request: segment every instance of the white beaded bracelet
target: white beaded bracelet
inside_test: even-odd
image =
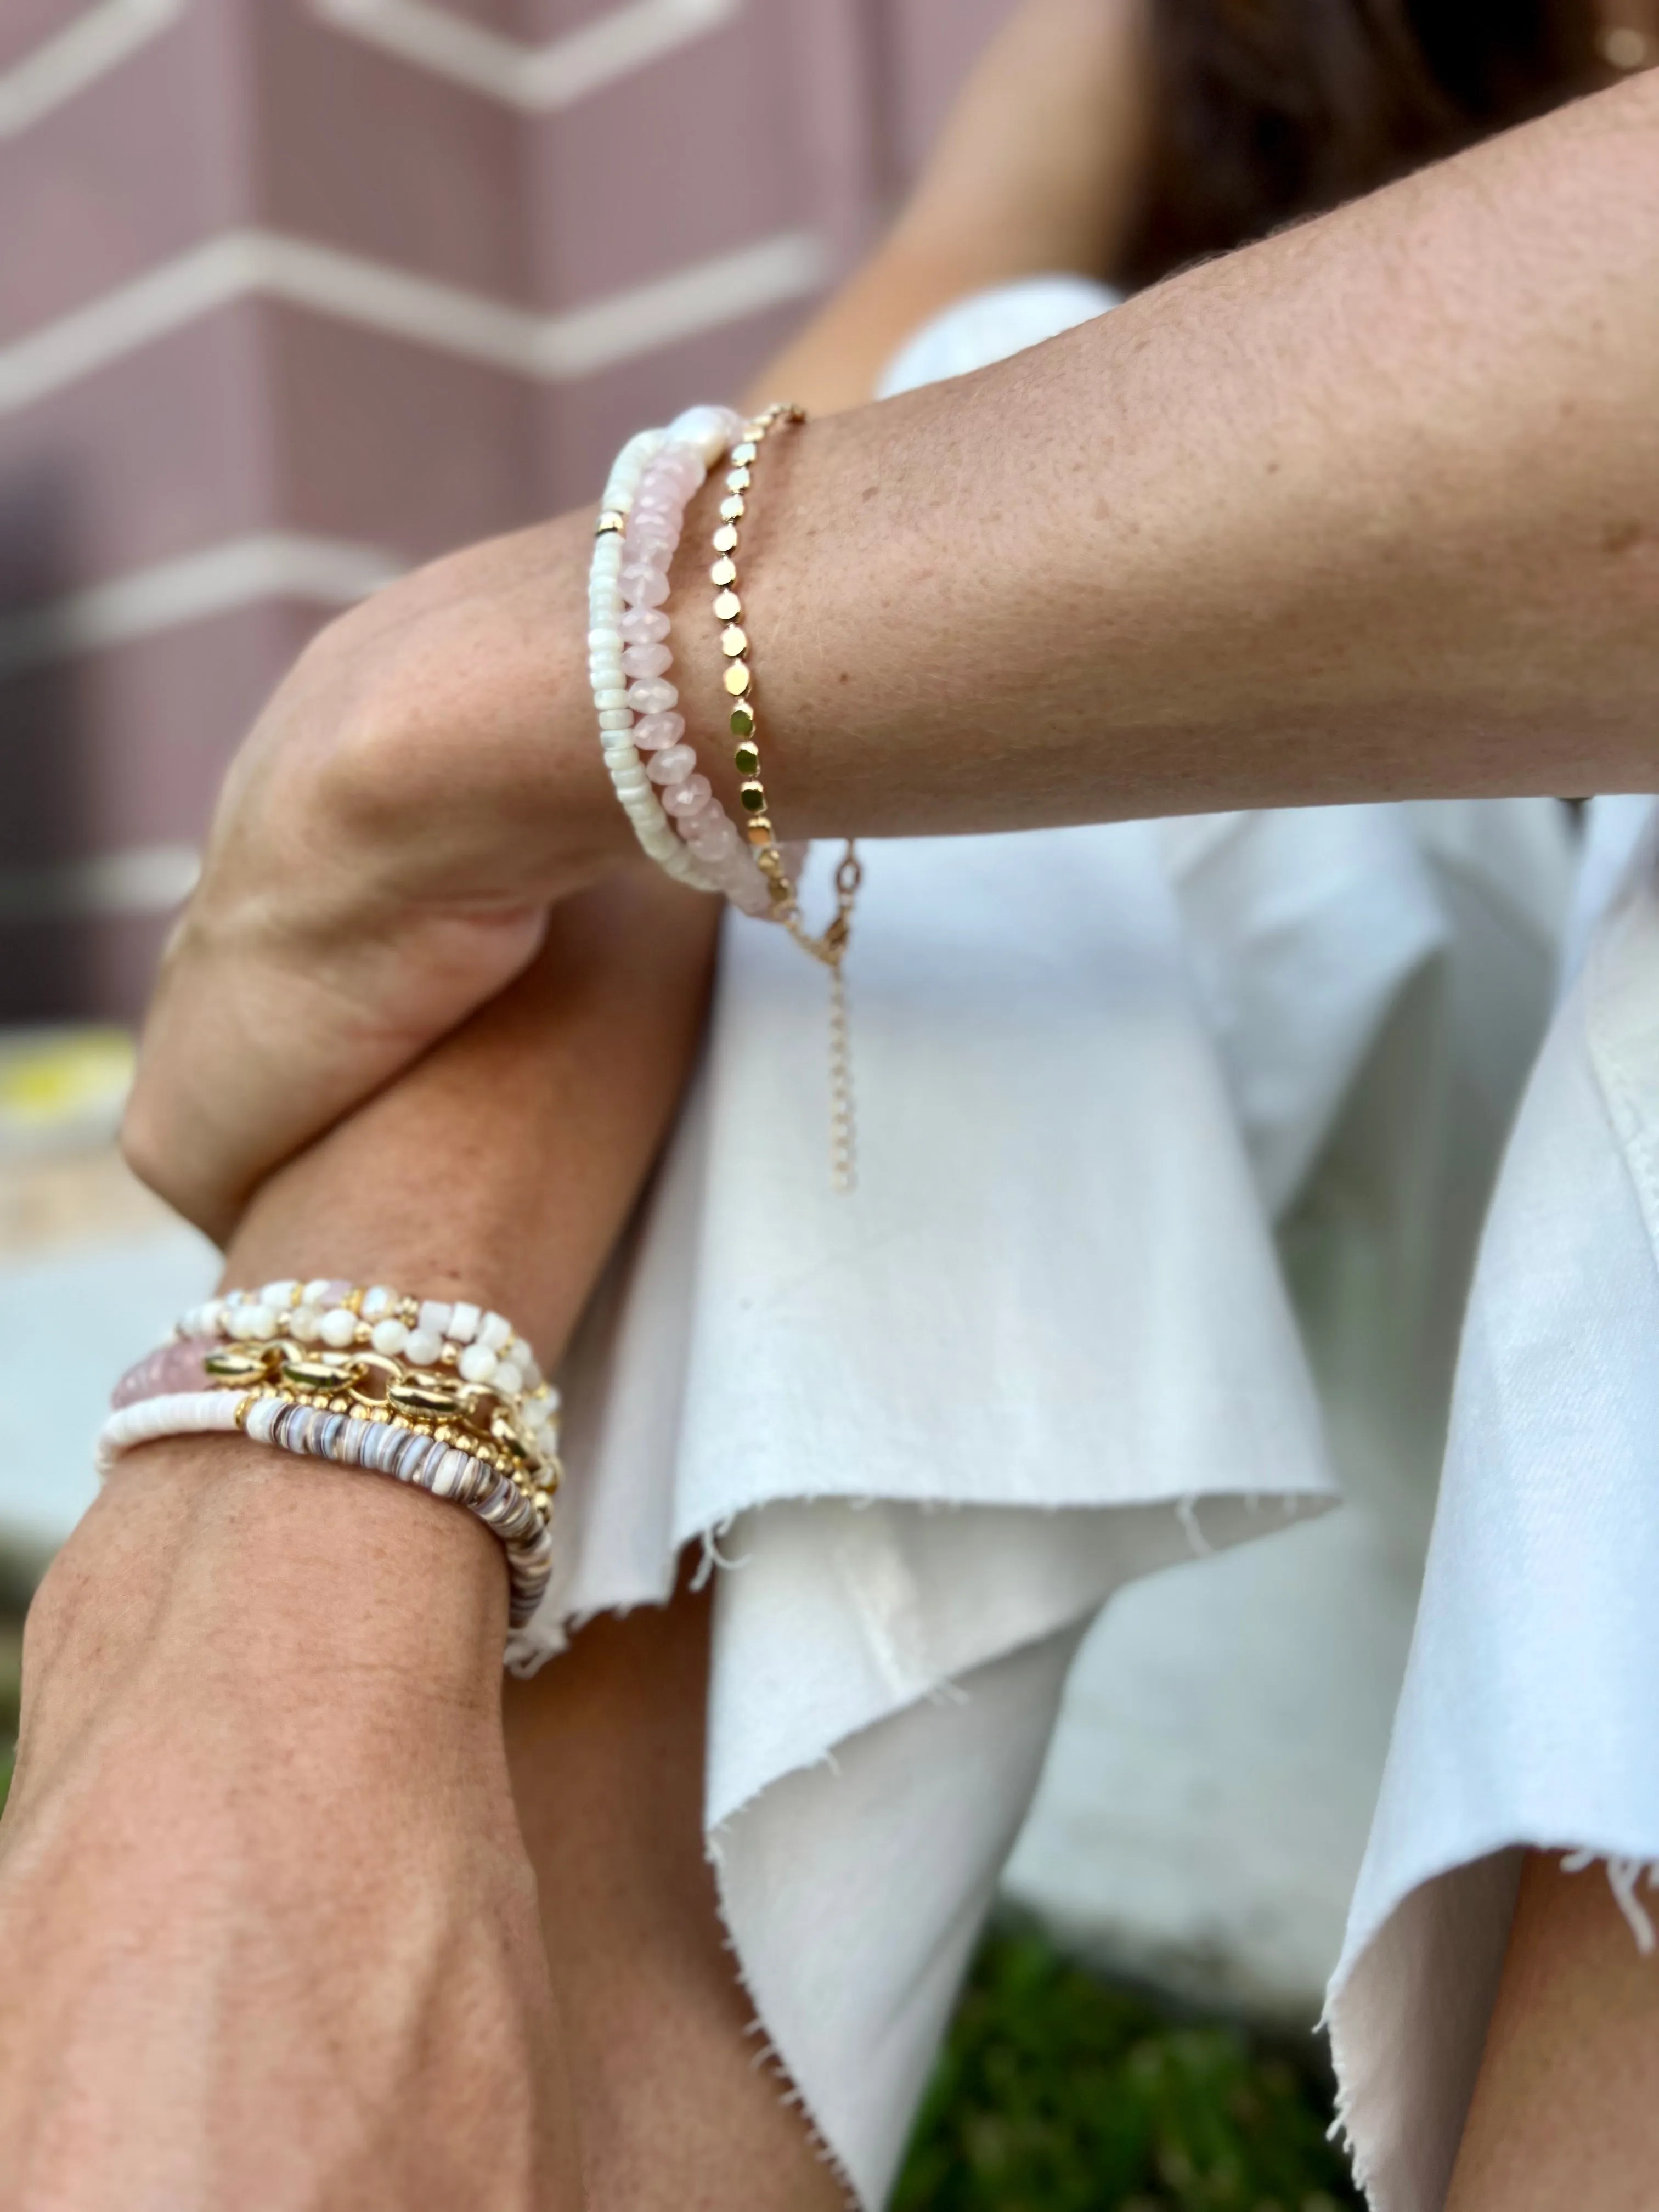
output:
[[[163,1437],[202,1432],[234,1432],[239,1427],[238,1413],[247,1394],[234,1390],[199,1390],[169,1393],[121,1407],[107,1417],[97,1438],[94,1466],[100,1480],[106,1478],[125,1451]]]
[[[746,912],[765,915],[772,904],[768,887],[737,827],[720,806],[688,744],[669,669],[668,571],[690,498],[727,447],[740,424],[730,410],[699,406],[687,410],[665,429],[641,432],[623,448],[608,479],[597,526],[589,594],[589,671],[601,743],[611,779],[644,851],[680,882],[724,896]]]
[[[533,1462],[556,1457],[560,1393],[544,1382],[532,1347],[505,1316],[466,1302],[418,1298],[386,1285],[357,1286],[343,1278],[273,1281],[257,1289],[228,1291],[189,1310],[174,1328],[175,1342],[209,1337],[255,1349],[278,1338],[335,1352],[357,1349],[493,1391],[501,1398],[521,1428]]]

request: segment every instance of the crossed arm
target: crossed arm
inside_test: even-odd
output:
[[[1051,343],[954,385],[818,419],[769,447],[745,541],[744,608],[769,730],[768,789],[790,835],[948,833],[1253,805],[1465,793],[1640,789],[1651,781],[1659,608],[1659,78],[1593,97],[1285,235],[1191,271]],[[236,766],[189,920],[162,982],[129,1129],[135,1158],[187,1212],[222,1228],[254,1176],[397,1070],[524,964],[547,905],[615,864],[629,837],[599,768],[587,709],[582,610],[592,516],[580,514],[456,556],[392,587],[323,635],[279,695]],[[727,763],[714,623],[689,620],[675,632],[680,700],[709,773]],[[704,602],[708,505],[691,514],[673,604]]]
[[[706,1607],[693,1601],[592,1629],[542,1678],[501,1692],[506,1580],[495,1542],[463,1509],[227,1437],[151,1444],[124,1462],[52,1568],[29,1619],[21,1754],[0,1842],[0,2205],[77,2212],[234,2204],[398,2212],[482,2203],[501,2211],[836,2203],[795,2118],[759,2075],[702,1854],[701,1791]],[[230,1280],[336,1271],[497,1304],[556,1356],[650,1167],[697,1046],[713,955],[708,904],[638,870],[566,904],[538,962],[507,995],[264,1188],[230,1249]]]

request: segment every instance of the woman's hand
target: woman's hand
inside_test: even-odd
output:
[[[222,1241],[261,1176],[404,1067],[521,969],[538,944],[547,908],[632,849],[591,738],[580,621],[590,537],[574,518],[458,554],[394,585],[322,633],[276,693],[232,770],[208,848],[202,882],[168,952],[149,1022],[125,1139],[133,1166],[175,1206]],[[883,360],[921,319],[963,290],[1040,270],[1103,268],[1121,234],[1144,149],[1147,100],[1143,0],[1025,0],[975,70],[894,239],[775,367],[776,386],[821,410],[866,398]]]
[[[321,633],[279,688],[232,768],[216,815],[199,886],[169,947],[145,1036],[124,1140],[137,1170],[183,1212],[222,1242],[261,1176],[393,1077],[526,967],[542,939],[548,908],[629,855],[632,840],[605,776],[587,710],[583,611],[592,521],[578,515],[448,557],[386,588]]]

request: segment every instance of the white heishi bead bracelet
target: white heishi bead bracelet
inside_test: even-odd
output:
[[[605,487],[597,529],[589,587],[589,672],[601,745],[614,788],[644,851],[677,880],[720,895],[748,913],[764,916],[771,908],[769,889],[742,835],[698,771],[669,672],[669,567],[681,533],[685,506],[742,426],[730,409],[701,405],[684,411],[666,429],[640,432],[621,450]]]
[[[145,1443],[191,1433],[233,1432],[238,1429],[238,1410],[247,1394],[238,1390],[210,1390],[168,1394],[124,1407],[108,1416],[97,1439],[94,1468],[100,1480],[107,1477],[120,1457],[128,1450]]]

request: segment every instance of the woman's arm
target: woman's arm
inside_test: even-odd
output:
[[[1577,105],[1328,216],[1188,273],[1043,346],[975,375],[825,420],[769,445],[745,536],[744,607],[770,738],[767,770],[780,821],[804,835],[974,832],[1223,807],[1494,792],[1571,793],[1644,787],[1654,776],[1659,680],[1659,88],[1657,77]],[[714,625],[686,619],[682,689],[700,750],[721,757]],[[674,605],[698,609],[707,535],[684,549]]]
[[[568,2071],[572,2046],[544,1965],[534,1884],[509,1791],[499,1692],[507,1583],[497,1543],[467,1512],[372,1475],[321,1467],[229,1437],[150,1445],[124,1461],[52,1570],[28,1620],[21,1753],[0,1836],[0,2206],[75,2212],[279,2205],[319,2212],[408,2212],[471,2203],[544,2212],[582,2203]],[[335,1273],[496,1304],[556,1358],[656,1152],[701,1034],[712,954],[713,909],[642,867],[562,907],[543,957],[517,986],[262,1192],[231,1248],[231,1280]]]
[[[1178,278],[1046,346],[957,383],[823,419],[769,445],[745,538],[744,603],[769,734],[768,785],[788,834],[933,834],[1229,807],[1456,793],[1640,788],[1652,780],[1659,661],[1659,81],[1645,79],[1584,101],[1336,213]],[[310,651],[240,761],[152,1021],[128,1134],[139,1168],[197,1218],[222,1223],[247,1180],[381,1080],[516,969],[543,906],[615,862],[630,836],[601,772],[585,694],[584,583],[592,519],[579,515],[438,564],[345,617]],[[705,617],[706,500],[682,549],[675,599],[681,702],[710,771],[726,762],[714,626]],[[273,1034],[307,1040],[274,1082]]]

